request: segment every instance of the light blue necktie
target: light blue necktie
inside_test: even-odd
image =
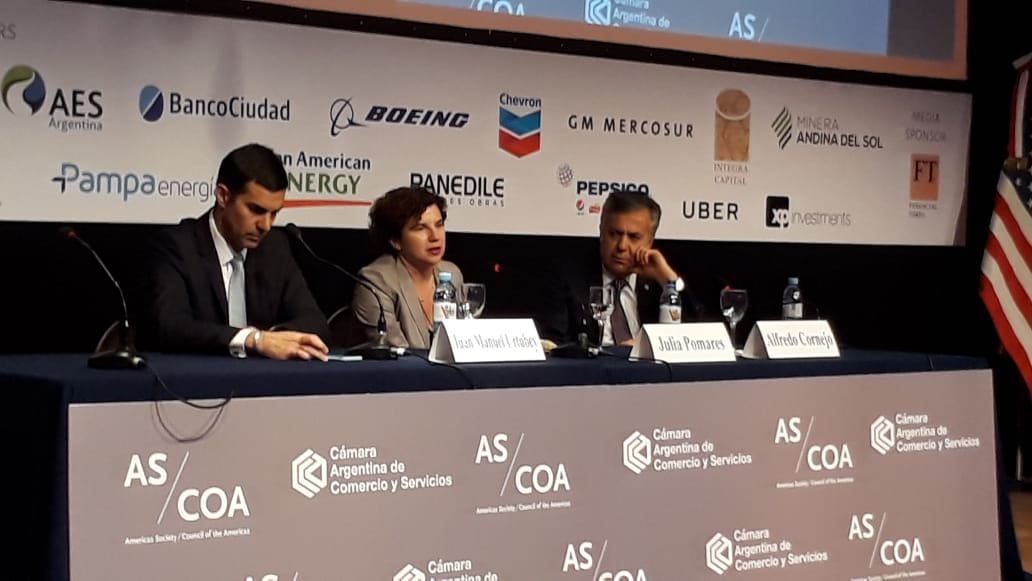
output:
[[[245,287],[244,260],[240,254],[235,254],[231,262],[231,266],[232,270],[229,282],[228,302],[229,312],[229,326],[242,328],[247,326]]]

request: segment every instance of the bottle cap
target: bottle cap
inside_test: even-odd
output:
[[[439,283],[447,282],[451,282],[452,278],[452,273],[444,271],[439,273],[438,277]]]
[[[788,284],[791,285],[798,285],[799,281],[798,277],[788,277]]]

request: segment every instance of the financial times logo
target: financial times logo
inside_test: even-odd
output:
[[[16,65],[8,70],[0,82],[0,95],[6,108],[14,114],[34,115],[39,111],[45,101],[46,91],[44,80],[37,70],[27,65]]]
[[[895,446],[895,435],[894,424],[889,420],[883,416],[879,416],[871,425],[870,430],[870,440],[872,448],[882,455],[886,454]]]
[[[767,196],[766,201],[766,205],[765,222],[767,227],[774,228],[788,228],[790,221],[790,215],[789,208],[790,206],[789,197],[785,196]]]
[[[791,113],[787,107],[783,107],[780,113],[776,116],[771,125],[777,138],[777,142],[780,149],[784,150],[793,137],[793,127]]]
[[[612,0],[585,0],[585,21],[590,24],[603,25],[608,26],[612,24]]]
[[[336,99],[331,105],[329,113],[330,121],[330,133],[331,137],[336,137],[342,132],[352,127],[364,127],[364,124],[355,121],[355,113],[351,102],[352,97]]]
[[[150,122],[154,122],[160,119],[164,112],[164,96],[159,87],[152,85],[147,85],[141,89],[139,96],[139,112],[144,120]]]
[[[623,464],[630,470],[636,474],[640,474],[651,464],[651,441],[645,436],[639,432],[635,431],[623,441]]]
[[[723,575],[728,570],[732,564],[733,545],[730,539],[717,532],[706,544],[706,563],[708,568],[719,575]]]
[[[327,460],[309,448],[292,461],[292,488],[310,500],[327,486]]]
[[[406,564],[398,573],[393,576],[393,581],[426,581],[426,574],[411,564]]]

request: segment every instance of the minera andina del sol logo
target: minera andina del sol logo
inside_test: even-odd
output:
[[[895,445],[895,428],[893,423],[883,416],[879,416],[871,425],[870,430],[870,442],[873,449],[883,455],[887,454]]]
[[[311,449],[308,449],[292,461],[292,488],[304,496],[310,499],[326,487],[327,483],[327,460]]]
[[[645,436],[638,431],[635,431],[623,441],[623,464],[630,470],[636,474],[640,474],[651,464],[651,441]]]
[[[426,574],[411,564],[406,564],[398,573],[393,576],[393,581],[426,581]]]
[[[732,564],[733,545],[730,539],[720,533],[716,533],[706,544],[706,563],[708,568],[719,575],[723,575],[728,570]]]

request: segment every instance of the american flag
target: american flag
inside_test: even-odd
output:
[[[1004,164],[997,186],[997,193],[981,269],[980,294],[994,323],[1003,348],[1016,364],[1028,386],[1032,390],[1032,192],[1028,161],[1032,148],[1032,91],[1030,85],[1032,70],[1032,53],[1015,63],[1019,75],[1014,90],[1008,149],[1009,158]]]

